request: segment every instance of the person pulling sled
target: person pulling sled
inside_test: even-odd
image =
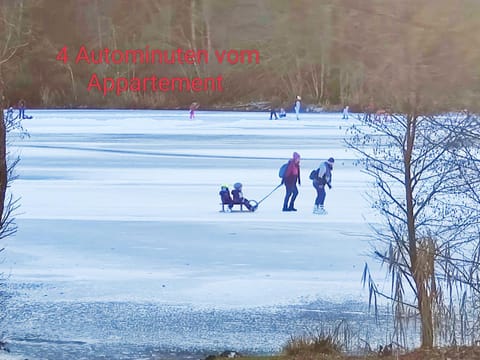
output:
[[[294,151],[292,158],[286,164],[282,165],[280,170],[279,175],[282,179],[281,184],[285,185],[286,192],[284,200],[283,205],[282,211],[298,211],[294,206],[295,201],[298,195],[298,191],[297,184],[301,186],[300,173],[300,154]]]

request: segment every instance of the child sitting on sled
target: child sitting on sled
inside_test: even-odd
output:
[[[242,204],[247,207],[248,210],[252,212],[256,210],[257,206],[258,205],[252,205],[249,200],[243,197],[242,188],[242,184],[238,182],[234,184],[234,190],[232,190],[233,202],[233,203],[238,204]]]
[[[233,207],[233,200],[230,194],[230,193],[229,189],[227,185],[222,185],[219,193],[223,205],[228,205],[228,208],[231,212],[231,210]]]

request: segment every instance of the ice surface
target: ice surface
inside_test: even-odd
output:
[[[157,308],[184,306],[193,311],[208,309],[227,311],[308,304],[325,301],[340,303],[351,301],[365,302],[368,295],[360,283],[364,263],[368,260],[370,230],[367,223],[377,220],[364,196],[365,190],[371,187],[370,181],[355,164],[355,155],[344,146],[345,131],[355,120],[341,120],[341,114],[303,114],[299,122],[291,116],[281,120],[268,120],[268,113],[219,112],[198,111],[196,120],[189,120],[187,111],[107,110],[32,110],[33,119],[23,122],[31,137],[23,139],[14,139],[11,150],[22,158],[17,168],[19,177],[10,190],[21,199],[17,236],[5,240],[3,271],[10,275],[9,282],[16,292],[15,298],[36,305],[38,310],[53,306],[64,309],[67,304],[156,304]],[[242,182],[245,197],[259,201],[279,184],[278,169],[294,152],[301,153],[302,183],[296,205],[298,212],[281,212],[285,188],[280,188],[262,202],[256,213],[221,213],[218,193],[220,184]],[[315,192],[308,177],[310,170],[332,155],[336,159],[333,174],[333,190],[327,190],[327,217],[312,214]],[[35,318],[29,324],[16,325],[14,333],[17,339],[29,333],[51,335],[55,326]],[[62,333],[66,339],[79,339],[83,334],[70,334],[66,328]],[[89,341],[100,341],[94,331],[89,331]],[[220,340],[216,343],[219,348],[232,343]],[[271,343],[257,349],[272,350]]]

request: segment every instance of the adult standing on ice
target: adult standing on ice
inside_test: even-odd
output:
[[[190,118],[191,120],[195,118],[195,111],[199,108],[199,104],[197,102],[193,102],[190,106]]]
[[[297,120],[299,120],[299,114],[301,106],[301,97],[299,96],[297,96],[295,102],[294,108],[296,115]]]
[[[327,185],[331,190],[332,186],[331,184],[332,178],[332,174],[334,162],[334,158],[330,157],[329,159],[321,164],[318,169],[318,174],[316,178],[314,178],[312,182],[313,186],[316,190],[317,194],[313,211],[314,214],[319,214],[323,215],[328,213],[324,208],[324,204],[326,196],[325,185]]]
[[[281,182],[285,185],[286,190],[286,194],[284,200],[283,207],[282,211],[297,211],[294,206],[295,201],[298,194],[297,181],[299,185],[301,185],[300,176],[300,156],[297,152],[293,152],[293,158],[288,161],[288,165],[284,175]]]

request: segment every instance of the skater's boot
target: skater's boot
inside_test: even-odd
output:
[[[325,210],[323,205],[319,205],[317,213],[318,214],[322,215],[326,215],[327,213],[327,211]]]
[[[316,214],[317,214],[319,210],[319,206],[318,205],[314,205],[313,209],[313,213]]]

